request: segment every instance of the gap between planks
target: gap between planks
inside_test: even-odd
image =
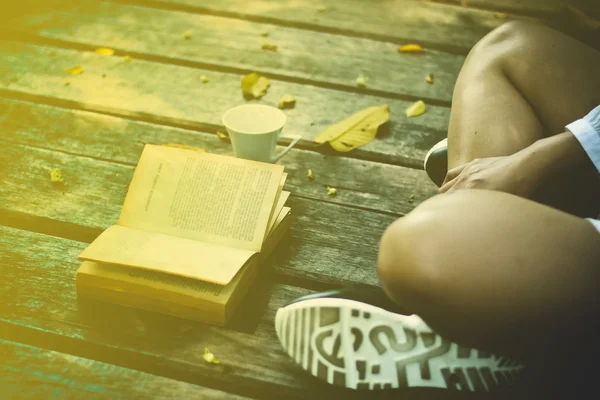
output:
[[[287,82],[306,85],[352,93],[370,95],[397,100],[414,101],[422,100],[429,105],[450,108],[453,102],[430,97],[390,92],[364,87],[363,88],[320,80],[316,80],[271,72],[264,72],[257,68],[240,68],[212,63],[201,62],[144,53],[120,49],[117,47],[113,47],[116,56],[123,55],[130,55],[137,59],[164,64],[199,69],[245,75],[256,72],[273,79]],[[0,29],[0,39],[15,41],[49,47],[71,50],[76,50],[93,52],[102,45],[90,45],[64,40],[44,37],[32,34]]]
[[[260,23],[265,23],[277,26],[301,29],[350,37],[369,39],[384,42],[394,43],[400,45],[415,41],[427,48],[457,55],[462,55],[466,56],[469,52],[470,48],[459,46],[446,45],[435,42],[415,38],[394,36],[334,27],[314,24],[300,21],[281,20],[276,18],[262,16],[215,9],[198,5],[194,5],[170,3],[163,2],[159,0],[109,0],[110,2],[134,5],[172,11],[179,11],[197,14],[203,14],[242,20]]]
[[[41,95],[36,95],[0,88],[0,97],[56,107],[64,109],[84,111],[142,122],[199,132],[214,134],[218,131],[226,130],[222,126],[155,115],[149,113],[128,111],[121,109],[88,104],[80,102]],[[296,148],[313,152],[327,156],[342,156],[346,158],[368,161],[420,170],[423,170],[423,161],[398,155],[385,154],[363,151],[359,148],[347,153],[337,153],[332,149],[309,140],[301,140],[296,144]],[[286,146],[290,143],[290,139],[279,139],[278,145]]]

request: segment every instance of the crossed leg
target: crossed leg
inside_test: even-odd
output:
[[[565,171],[565,175],[579,178],[567,180],[559,190],[548,189],[533,201],[498,192],[478,190],[464,190],[434,197],[388,228],[381,241],[378,268],[383,287],[392,299],[421,316],[439,333],[457,342],[491,351],[533,360],[569,336],[582,338],[589,334],[597,319],[600,282],[600,235],[589,222],[573,215],[596,216],[600,202],[600,183],[596,171]],[[449,169],[478,158],[511,154],[550,134],[562,133],[566,124],[581,117],[600,103],[600,54],[570,38],[542,26],[509,23],[494,31],[473,48],[462,70],[456,86],[449,130]],[[566,193],[573,193],[580,202],[564,201]],[[588,329],[575,329],[586,324]]]

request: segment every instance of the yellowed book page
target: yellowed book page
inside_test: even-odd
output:
[[[222,285],[229,283],[236,274],[256,252],[213,244],[115,225],[104,232],[80,254],[79,259],[129,266],[197,279]]]
[[[269,218],[269,222],[267,226],[267,230],[265,232],[265,238],[268,233],[270,228],[272,225],[273,221],[277,216],[278,211],[277,207],[279,203],[279,199],[283,190],[284,185],[287,178],[288,173],[283,173],[281,180],[279,184],[278,189],[275,200],[272,207]]]
[[[284,191],[283,191],[280,196],[278,200],[274,214],[274,217],[272,218],[268,228],[267,235],[274,229],[277,220],[284,207],[284,206],[290,195],[290,192]]]
[[[272,228],[270,229],[267,240],[269,240],[274,231],[276,230],[281,223],[288,215],[291,211],[291,207],[283,207],[283,208],[279,214]]]
[[[283,173],[283,166],[252,161],[162,146],[146,145],[132,180],[119,221],[119,225],[201,241],[256,251],[260,251]]]

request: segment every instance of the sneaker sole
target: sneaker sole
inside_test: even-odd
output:
[[[331,298],[305,300],[277,310],[275,322],[277,334],[286,352],[305,370],[314,376],[331,384],[347,388],[372,390],[417,387],[447,388],[466,391],[485,392],[501,387],[513,385],[523,367],[515,361],[457,345],[434,333],[418,315],[403,316],[363,303],[350,300]]]

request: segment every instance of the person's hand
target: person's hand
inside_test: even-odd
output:
[[[537,187],[539,182],[536,181],[539,177],[538,171],[535,170],[532,165],[526,162],[526,158],[521,152],[508,156],[476,159],[464,165],[454,168],[448,172],[444,182],[439,190],[439,193],[444,193],[459,189],[485,189],[505,192],[528,198],[534,191]]]

